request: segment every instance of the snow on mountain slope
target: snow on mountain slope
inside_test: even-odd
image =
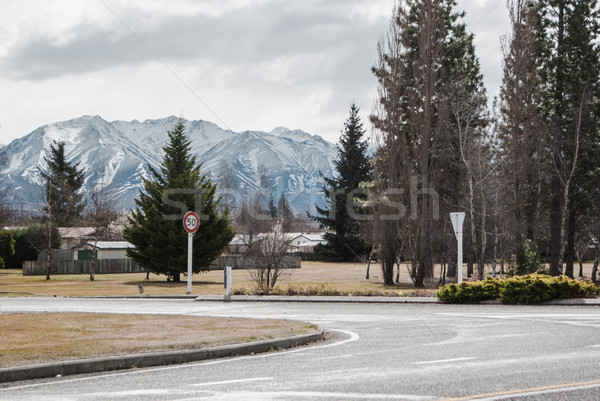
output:
[[[148,164],[155,167],[161,163],[167,138],[166,132],[173,127],[177,120],[175,116],[141,122],[135,120],[130,122],[120,121],[108,122],[98,116],[85,116],[75,119],[42,126],[23,138],[18,139],[1,149],[7,155],[7,161],[0,173],[0,189],[7,188],[11,202],[26,204],[25,209],[40,210],[44,192],[38,168],[46,170],[44,157],[48,157],[50,146],[54,141],[64,141],[67,158],[86,170],[85,187],[87,191],[102,182],[111,188],[120,208],[127,209],[134,207],[134,201],[142,187],[142,177],[149,177]],[[336,153],[335,145],[302,131],[279,127],[269,133],[252,131],[237,133],[223,129],[212,123],[204,121],[185,121],[186,131],[192,143],[192,151],[203,164],[202,172],[209,174],[218,182],[223,180],[227,171],[233,171],[234,179],[227,182],[233,182],[240,200],[258,189],[260,176],[264,171],[268,176],[268,189],[276,199],[282,191],[296,212],[313,211],[315,203],[323,204],[321,172],[326,176],[331,176],[333,171],[332,161]]]

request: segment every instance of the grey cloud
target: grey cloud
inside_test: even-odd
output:
[[[69,74],[79,74],[127,64],[143,63],[156,59],[156,55],[165,60],[190,60],[202,58],[228,64],[251,63],[297,54],[327,54],[349,49],[355,53],[357,60],[364,60],[364,52],[375,48],[377,39],[386,23],[382,21],[381,27],[370,25],[363,21],[359,23],[350,21],[347,17],[347,8],[342,1],[307,6],[304,2],[288,2],[236,10],[216,19],[203,16],[181,16],[165,18],[151,28],[138,28],[137,19],[141,16],[131,15],[120,16],[137,35],[132,34],[122,25],[118,26],[118,31],[109,32],[89,26],[82,26],[75,32],[74,38],[67,43],[58,45],[48,38],[37,38],[9,52],[2,62],[4,73],[19,79],[36,80]],[[153,55],[138,38],[154,51]],[[354,66],[347,65],[349,70]]]

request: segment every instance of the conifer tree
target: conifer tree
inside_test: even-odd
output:
[[[376,215],[374,219],[374,240],[377,244],[385,283],[393,284],[393,267],[403,250],[413,262],[411,274],[416,286],[420,287],[433,278],[433,269],[436,250],[445,248],[435,244],[445,239],[439,237],[436,220],[466,203],[464,198],[465,178],[462,169],[474,165],[475,160],[461,162],[458,127],[465,127],[465,118],[474,119],[472,135],[480,135],[485,124],[485,100],[478,60],[474,53],[473,36],[468,34],[462,20],[464,13],[455,12],[456,0],[408,0],[396,6],[387,36],[378,44],[378,59],[373,71],[379,83],[377,103],[371,118],[380,146],[376,152],[373,188],[377,195],[373,207]],[[475,112],[455,114],[463,105],[453,109],[449,100],[453,97],[476,101]],[[461,84],[461,91],[453,93],[450,89]],[[471,152],[480,161],[482,152]],[[485,248],[485,240],[481,240],[481,248]]]
[[[358,106],[352,103],[340,140],[337,157],[334,161],[336,172],[333,178],[323,177],[325,184],[323,192],[327,200],[327,207],[323,208],[315,205],[319,216],[312,217],[321,227],[331,230],[324,235],[327,244],[315,246],[315,252],[328,259],[343,261],[350,261],[368,252],[370,246],[365,238],[365,228],[363,222],[354,217],[364,212],[357,204],[355,198],[364,198],[364,194],[358,191],[360,184],[372,180],[371,167],[367,153],[368,142],[362,139],[365,133],[360,119]]]
[[[600,108],[598,99],[600,94],[600,48],[598,41],[600,30],[599,6],[597,0],[540,0],[542,26],[540,37],[544,58],[542,71],[546,94],[544,104],[545,115],[549,133],[547,142],[552,165],[549,170],[550,220],[550,273],[556,275],[561,273],[562,260],[567,261],[566,274],[572,277],[575,239],[579,217],[585,215],[596,187],[593,183],[599,167],[598,162]]]
[[[269,199],[268,208],[268,214],[271,219],[272,217],[272,219],[277,217],[277,208],[275,205],[275,204],[272,194]]]
[[[180,281],[180,274],[187,271],[187,234],[182,225],[183,216],[188,211],[195,211],[200,217],[200,227],[194,236],[193,255],[193,272],[197,273],[208,269],[210,265],[225,249],[235,234],[229,223],[229,212],[226,207],[221,215],[218,206],[221,199],[216,197],[217,186],[207,176],[200,173],[200,168],[190,150],[191,144],[185,133],[184,121],[180,119],[168,134],[169,142],[163,149],[164,153],[162,164],[158,170],[148,166],[153,177],[143,180],[144,189],[136,200],[137,208],[133,211],[123,232],[125,239],[132,243],[136,248],[128,250],[128,256],[153,273],[166,275],[168,280]]]
[[[292,227],[293,213],[290,205],[286,198],[284,193],[282,191],[278,200],[276,214],[277,212],[277,218],[282,221],[282,228],[283,232],[290,232]]]
[[[500,170],[507,189],[507,202],[510,213],[505,220],[506,229],[511,235],[512,253],[517,255],[517,263],[520,267],[524,262],[522,249],[525,243],[525,237],[536,244],[538,239],[541,205],[542,165],[546,158],[542,142],[544,129],[544,123],[542,117],[542,83],[539,71],[541,64],[540,50],[538,44],[538,33],[539,19],[533,2],[529,0],[513,0],[508,3],[512,26],[512,31],[504,48],[504,74],[500,97],[498,129],[499,149],[498,153],[502,160]]]
[[[69,226],[73,226],[80,218],[85,207],[85,203],[83,199],[83,194],[79,192],[84,182],[84,169],[78,169],[79,163],[72,164],[66,160],[65,151],[65,143],[61,141],[59,142],[54,141],[50,148],[50,158],[43,157],[48,167],[48,173],[43,172],[39,167],[40,174],[46,182],[46,205],[43,211],[52,219],[52,223],[60,227]]]

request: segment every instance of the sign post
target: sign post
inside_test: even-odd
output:
[[[450,213],[450,216],[452,223],[456,239],[458,243],[457,256],[457,283],[462,283],[463,248],[463,224],[465,217],[465,212],[457,212],[455,213]]]
[[[192,288],[192,276],[193,242],[193,237],[198,228],[200,223],[200,219],[197,213],[190,211],[185,214],[183,221],[183,225],[188,234],[188,247],[187,270],[187,294],[191,294]]]

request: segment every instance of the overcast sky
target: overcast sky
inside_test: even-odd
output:
[[[368,116],[372,108],[377,83],[370,70],[376,59],[376,45],[388,25],[395,0],[3,0],[0,16],[0,143],[6,144],[42,125],[86,115],[99,115],[107,120],[142,120],[177,115],[192,120],[207,120],[234,131],[253,130],[269,131],[278,126],[301,129],[336,143],[352,100],[360,107],[365,128],[369,129]],[[489,95],[497,95],[501,77],[500,37],[509,30],[505,0],[458,0],[458,8],[466,11],[465,23],[475,33],[477,50]]]

